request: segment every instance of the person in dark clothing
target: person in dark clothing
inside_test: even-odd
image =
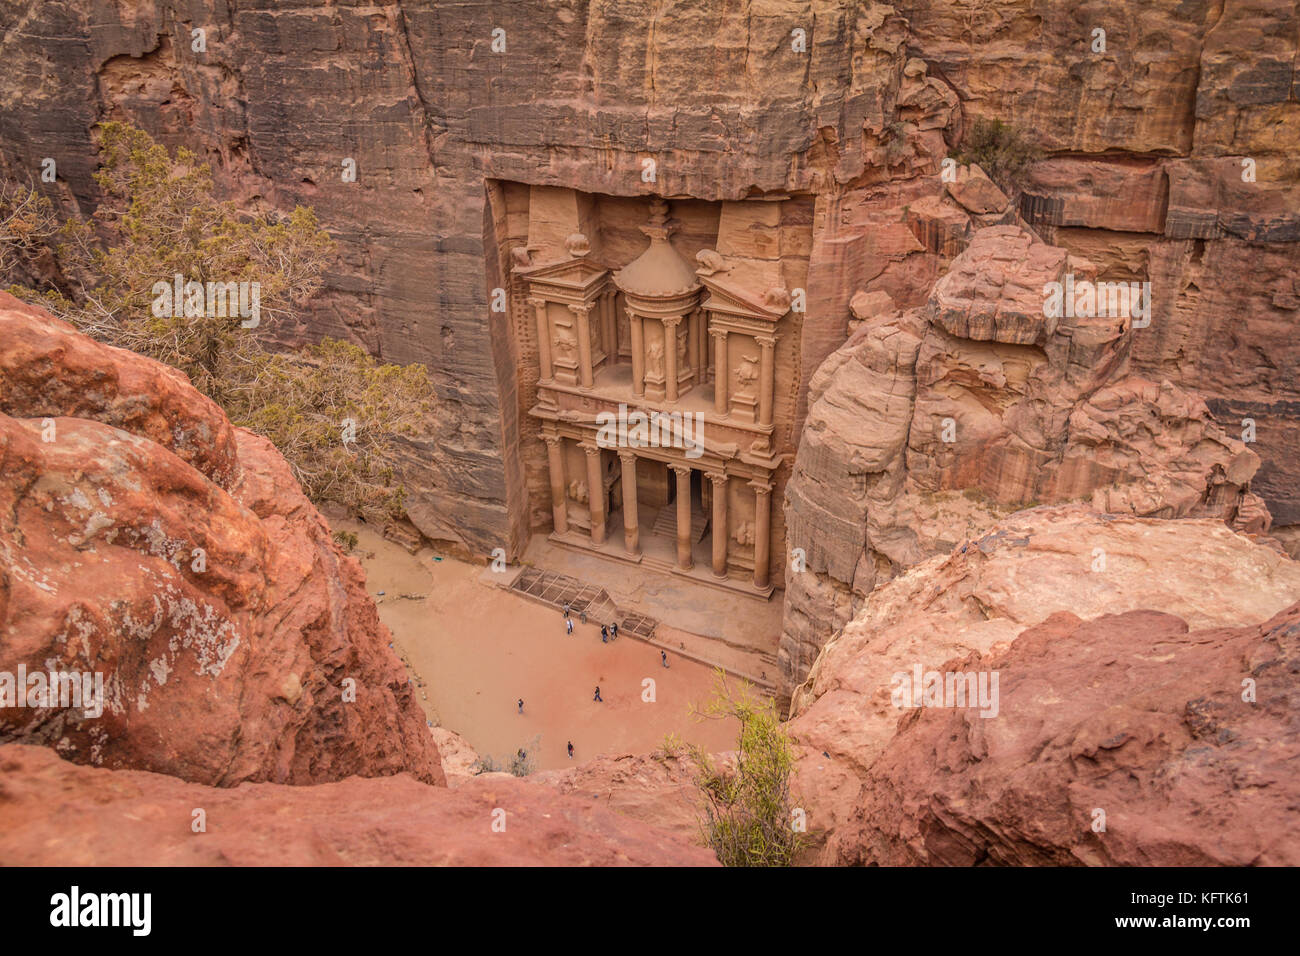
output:
[[[601,625],[601,631],[602,643],[608,643],[608,638],[609,634],[607,626]]]
[[[566,619],[566,634],[573,634],[574,630],[574,626],[571,619]]]
[[[594,702],[603,702],[600,692],[599,685],[595,689]]]
[[[617,622],[610,623],[610,635],[611,639],[617,639],[618,627]]]
[[[522,699],[517,700],[518,708],[518,713],[522,715],[523,711],[524,703]]]
[[[567,745],[568,758],[572,759],[574,755],[574,746],[570,740]]]
[[[669,667],[665,651],[661,650],[661,662],[664,669]]]

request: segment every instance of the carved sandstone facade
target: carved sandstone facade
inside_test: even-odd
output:
[[[767,599],[782,582],[784,531],[781,511],[772,504],[783,488],[793,447],[791,428],[796,356],[791,344],[798,319],[789,285],[801,277],[797,222],[790,222],[789,197],[719,204],[687,200],[671,205],[661,198],[620,200],[507,184],[501,194],[527,195],[528,241],[511,247],[511,292],[520,355],[535,356],[535,368],[520,368],[521,395],[535,398],[526,411],[545,450],[545,496],[554,541],[616,559],[672,571],[717,586]],[[680,206],[686,221],[669,217]]]

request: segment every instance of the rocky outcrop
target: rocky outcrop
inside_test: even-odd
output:
[[[0,710],[0,742],[43,743],[73,762],[154,771],[201,783],[228,787],[250,779],[302,784],[407,771],[427,782],[443,782],[438,754],[402,666],[388,648],[389,638],[365,589],[362,568],[334,545],[326,523],[303,495],[286,463],[265,439],[235,428],[179,374],[143,357],[93,342],[57,319],[0,294],[0,658],[0,673],[81,673],[102,679],[102,708],[59,706],[26,689],[28,705]]]
[[[1010,646],[961,659],[961,670],[999,673],[999,713],[988,720],[969,710],[921,707],[899,720],[897,734],[866,776],[862,803],[850,824],[860,835],[864,860],[887,865],[949,865],[1296,866],[1300,855],[1293,813],[1300,789],[1295,772],[1300,696],[1300,603],[1259,626],[1194,630],[1179,616],[1148,611],[1104,615],[1086,622],[1064,610],[1020,634]]]
[[[1018,644],[1018,636],[1064,610],[1083,620],[1152,608],[1183,621],[1184,644],[1197,644],[1186,632],[1256,625],[1300,600],[1300,564],[1211,520],[1155,520],[1096,514],[1078,505],[1025,510],[945,555],[930,559],[876,590],[862,612],[827,645],[794,699],[789,731],[802,747],[796,780],[811,822],[825,840],[814,857],[823,862],[873,861],[877,840],[858,810],[867,799],[881,756],[894,748],[912,718],[894,706],[893,678],[898,672],[980,670],[970,662]],[[1112,642],[1089,639],[1088,652],[1066,645],[1044,655],[1061,654],[1062,672],[1035,706],[1063,710],[1072,719],[1083,719],[1098,710],[1090,701],[1107,701],[1106,694],[1078,688],[1109,688]],[[996,720],[965,712],[971,723],[1005,727],[1009,734],[1046,734],[1034,714],[1011,710],[1004,696]],[[1139,630],[1121,641],[1138,658],[1157,643],[1155,635]],[[927,790],[902,776],[891,785],[914,801]],[[1170,697],[1186,691],[1185,701],[1196,698],[1203,683],[1182,684],[1170,678]],[[1247,668],[1222,690],[1238,694]],[[1158,664],[1166,653],[1187,653],[1187,649],[1168,648],[1150,658]],[[1108,623],[1097,635],[1118,636],[1118,628]],[[1080,662],[1066,679],[1066,658]],[[1012,676],[1003,672],[1001,692]],[[1069,767],[1055,767],[1065,780]]]
[[[1246,677],[1272,683],[1269,695],[1295,695],[1297,687],[1285,664],[1259,672],[1244,648],[1262,640],[1254,627],[1300,600],[1300,564],[1210,519],[1171,521],[1097,514],[1077,505],[1024,510],[945,555],[929,559],[875,590],[863,610],[823,649],[806,682],[795,693],[788,729],[800,746],[796,787],[821,842],[812,857],[827,864],[899,860],[920,845],[909,836],[909,851],[882,846],[881,828],[924,819],[930,777],[961,776],[967,762],[1049,750],[1032,768],[1043,790],[1023,806],[1060,792],[1082,769],[1060,750],[1075,736],[1067,727],[1111,725],[1106,706],[1132,697],[1130,708],[1143,708],[1138,675],[1148,682],[1154,720],[1181,721],[1185,705],[1211,693],[1216,701],[1239,695]],[[918,665],[923,672],[1002,670],[997,718],[982,718],[975,712],[922,714],[896,708],[894,675],[912,674]],[[1242,793],[1253,767],[1272,756],[1245,754],[1237,778],[1221,812],[1245,825],[1250,801]],[[1220,645],[1199,632],[1235,627],[1256,635]],[[1084,862],[1140,862],[1135,849],[1107,854],[1091,844],[1095,855]],[[1209,852],[1219,833],[1202,827],[1197,844],[1209,860],[1228,861]],[[1138,745],[1121,755],[1145,771],[1153,758]],[[919,726],[933,746],[923,757],[907,742]],[[932,760],[930,774],[908,776],[902,760]],[[966,724],[961,738],[935,728],[946,716]],[[1031,660],[1040,682],[1015,676],[1014,662]],[[1060,861],[1073,852],[1069,843],[1063,855],[1045,841],[1044,859]],[[896,814],[886,823],[882,808],[869,815],[861,807],[883,808],[892,799]],[[1022,655],[1020,643],[1046,620],[1050,625],[1031,641]],[[1056,826],[1066,809],[1058,802],[1046,808]],[[1016,768],[998,763],[1008,788]],[[961,747],[972,741],[977,757],[961,757]],[[985,736],[1005,732],[1006,750]],[[1238,672],[1227,667],[1233,653],[1241,652]],[[1111,614],[1095,627],[1078,622]],[[958,862],[958,856],[940,854],[934,862]],[[1218,741],[1232,759],[1230,739]],[[1119,616],[1148,609],[1162,613]],[[1060,612],[1074,616],[1064,628]],[[982,858],[976,849],[964,863]],[[1003,861],[1018,861],[1010,849]]]
[[[694,781],[694,771],[690,759],[683,754],[660,753],[603,755],[569,770],[540,772],[529,779],[551,787],[563,794],[572,794],[597,800],[600,805],[627,817],[665,829],[685,842],[699,842],[703,839],[701,794]],[[714,755],[719,766],[727,766],[731,758],[730,754]]]
[[[501,775],[469,780],[452,789],[425,785],[404,774],[378,779],[354,778],[310,787],[246,783],[234,788],[212,788],[146,772],[76,767],[37,747],[0,746],[0,857],[13,866],[165,866],[442,865],[465,866],[716,866],[711,850],[680,840],[663,829],[630,820],[580,796],[560,796],[548,788]]]
[[[1043,502],[1087,501],[1098,511],[1171,518],[1214,516],[1254,533],[1268,531],[1268,511],[1249,489],[1259,456],[1216,422],[1202,399],[1168,380],[1155,381],[1131,372],[1132,314],[1071,315],[1048,308],[1046,288],[1096,280],[1096,267],[1014,225],[981,228],[936,284],[926,307],[871,316],[818,371],[810,388],[810,411],[786,497],[787,540],[805,556],[803,573],[787,574],[787,598],[780,654],[782,677],[788,689],[802,680],[822,644],[853,615],[874,587],[928,557],[945,552],[966,537],[979,535],[1008,513]]]

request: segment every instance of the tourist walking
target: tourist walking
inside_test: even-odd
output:
[[[608,643],[609,632],[606,625],[601,625],[601,631],[602,643]]]
[[[523,713],[524,703],[522,699],[517,700],[518,709],[518,713],[521,714]]]
[[[669,666],[665,651],[661,649],[661,663],[664,668],[668,668]]]
[[[563,615],[566,619],[570,617],[570,606],[567,602],[563,606]]]
[[[586,624],[587,622],[587,618],[585,608],[580,611],[580,617],[581,623]]]
[[[594,698],[594,702],[603,702],[601,695],[599,686],[596,686]]]
[[[574,627],[572,619],[566,618],[566,633],[570,635],[574,633]]]
[[[612,622],[610,625],[610,634],[611,640],[616,639],[618,631],[618,626],[616,622]]]
[[[574,753],[574,746],[570,740],[567,745],[567,750],[569,759],[573,759]]]

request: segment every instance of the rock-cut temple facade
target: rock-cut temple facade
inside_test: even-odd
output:
[[[792,452],[790,421],[795,383],[796,287],[807,260],[800,239],[807,231],[794,204],[768,200],[727,203],[585,196],[569,190],[515,187],[517,201],[527,189],[527,241],[511,246],[510,290],[520,357],[519,384],[529,399],[527,431],[545,448],[533,463],[530,485],[546,503],[552,540],[618,561],[644,565],[764,599],[781,585],[784,543],[780,499]]]

